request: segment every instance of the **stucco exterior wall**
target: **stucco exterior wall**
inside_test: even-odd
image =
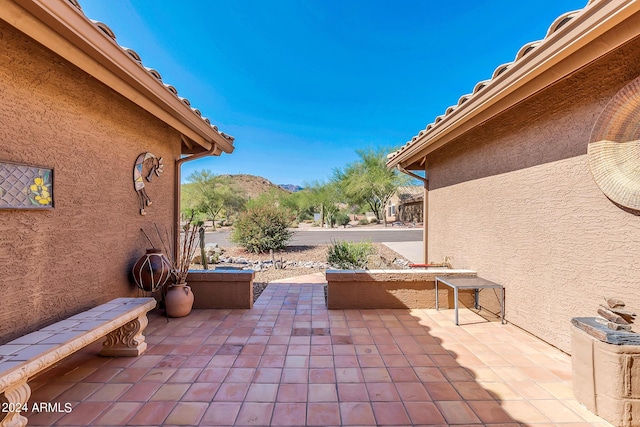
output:
[[[605,296],[616,296],[626,301],[628,306],[640,309],[639,279],[640,275],[640,214],[622,210],[606,198],[590,175],[586,153],[593,123],[610,98],[627,83],[640,75],[640,41],[636,40],[617,52],[606,57],[486,123],[429,156],[429,184],[428,251],[430,260],[439,260],[450,255],[454,268],[474,269],[480,276],[504,285],[506,289],[506,319],[565,351],[570,352],[571,329],[570,318],[578,316],[595,316],[598,305]]]
[[[180,139],[178,133],[75,67],[0,21],[0,160],[54,168],[54,209],[44,211],[0,210],[0,343],[69,315],[119,296],[134,296],[138,292],[129,277],[130,268],[148,245],[139,228],[151,229],[154,223],[171,231],[174,191],[174,159],[179,157]],[[148,208],[146,217],[139,215],[138,198],[133,186],[133,166],[138,155],[147,151],[164,158],[164,173],[145,186],[153,204]]]

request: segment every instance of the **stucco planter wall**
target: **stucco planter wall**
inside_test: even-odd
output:
[[[586,408],[615,425],[626,427],[639,425],[640,415],[640,345],[616,345],[603,342],[589,335],[576,327],[572,327],[572,350],[573,390],[576,397]]]
[[[435,276],[470,275],[476,275],[473,270],[434,269],[427,270],[326,270],[326,276],[328,287],[327,304],[329,309],[375,309],[398,308],[435,308]],[[440,308],[453,308],[453,289],[443,286],[439,291]],[[465,292],[460,291],[460,303],[469,306],[473,304],[473,291]]]
[[[217,309],[221,308],[238,309],[250,309],[253,305],[253,281],[255,276],[255,272],[251,270],[234,271],[214,270],[207,271],[190,271],[187,278],[187,282],[191,289],[194,295],[194,309]]]

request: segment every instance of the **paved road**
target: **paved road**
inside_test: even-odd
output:
[[[352,241],[356,242],[368,240],[375,242],[399,242],[422,241],[423,230],[414,228],[408,229],[389,228],[387,229],[365,229],[361,230],[343,229],[316,229],[308,231],[294,230],[294,235],[289,244],[298,246],[309,245],[329,244],[333,240],[337,240]],[[206,243],[217,243],[222,247],[236,246],[228,241],[229,231],[208,232],[205,239]]]

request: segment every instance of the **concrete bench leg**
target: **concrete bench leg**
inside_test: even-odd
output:
[[[108,334],[100,354],[103,356],[128,357],[135,357],[140,355],[146,350],[147,346],[143,332],[148,324],[146,312],[137,318],[129,322],[118,329]]]
[[[0,427],[23,427],[27,425],[28,419],[20,413],[21,409],[26,406],[31,394],[31,390],[26,381],[5,390],[4,392],[5,398],[8,403],[8,407],[12,411],[6,413],[6,417],[0,422]]]

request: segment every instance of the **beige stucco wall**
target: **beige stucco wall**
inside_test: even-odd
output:
[[[141,226],[149,229],[156,223],[170,230],[173,210],[174,159],[179,156],[179,136],[175,131],[68,63],[0,21],[0,160],[54,168],[54,209],[45,211],[0,210],[0,343],[68,315],[119,296],[136,295],[136,288],[130,283],[129,270],[148,245],[140,231]],[[138,199],[133,187],[132,172],[137,155],[148,151],[165,158],[164,173],[146,187],[153,203],[148,209],[146,218],[138,214]]]
[[[640,215],[622,210],[607,199],[594,182],[589,172],[586,154],[589,136],[594,122],[609,99],[624,85],[640,75],[640,41],[636,41],[526,101],[429,156],[429,189],[428,250],[430,259],[439,260],[451,255],[453,267],[477,270],[478,275],[504,285],[506,289],[506,316],[508,320],[566,351],[570,352],[571,318],[577,316],[595,316],[598,305],[605,296],[616,296],[626,301],[629,306],[640,309]]]

